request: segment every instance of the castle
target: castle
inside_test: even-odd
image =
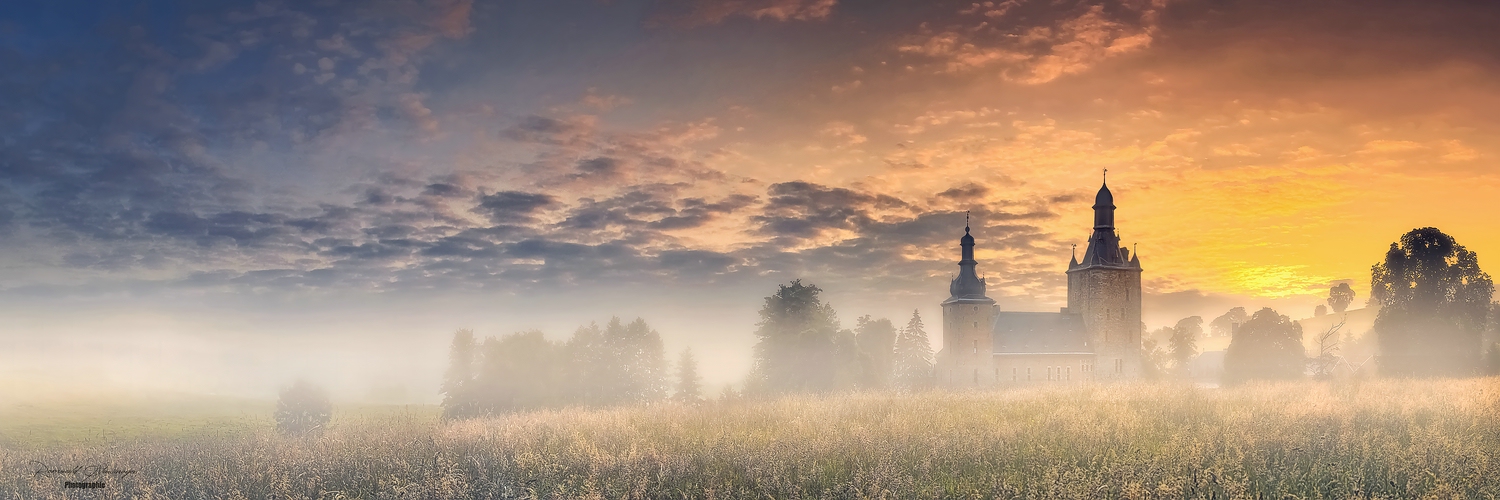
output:
[[[1121,246],[1114,222],[1115,203],[1106,182],[1097,193],[1094,205],[1094,227],[1081,262],[1075,254],[1069,265],[1067,306],[1055,313],[1003,311],[986,293],[986,282],[975,273],[974,239],[966,225],[961,244],[960,274],[950,283],[950,297],[943,302],[943,347],[937,358],[937,376],[941,385],[952,387],[981,387],[1038,383],[1139,378],[1141,371],[1141,268],[1138,256]]]

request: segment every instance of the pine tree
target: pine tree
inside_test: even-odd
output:
[[[933,365],[933,353],[919,313],[914,311],[912,318],[898,336],[894,346],[895,376],[897,384],[905,389],[914,390],[926,387],[931,381]]]
[[[701,385],[701,379],[698,373],[697,364],[690,348],[682,351],[677,364],[677,382],[673,398],[677,401],[690,404],[696,404],[702,402]]]

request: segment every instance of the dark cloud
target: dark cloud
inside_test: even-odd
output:
[[[534,220],[533,215],[542,209],[554,204],[556,200],[553,196],[540,193],[532,193],[516,191],[503,191],[488,195],[479,196],[479,204],[474,210],[485,215],[491,220],[497,223],[526,223]]]
[[[199,246],[211,246],[217,244],[230,244],[242,246],[254,246],[277,240],[284,240],[291,236],[285,225],[287,219],[281,215],[235,211],[204,217],[191,213],[161,212],[151,214],[143,227],[154,234],[195,241]]]
[[[966,183],[966,184],[943,191],[937,194],[938,197],[956,200],[967,200],[981,198],[990,192],[989,188],[985,186],[973,183]]]
[[[763,214],[754,218],[761,224],[761,231],[774,236],[801,239],[815,237],[827,229],[858,229],[875,222],[871,211],[910,208],[907,203],[889,195],[865,193],[845,188],[833,188],[801,181],[772,184],[768,190],[769,198]]]
[[[658,12],[647,24],[652,25],[673,25],[689,27],[718,24],[732,17],[743,17],[757,20],[778,21],[814,21],[828,18],[837,4],[837,0],[665,0],[658,3]]]

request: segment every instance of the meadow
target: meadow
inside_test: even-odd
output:
[[[667,404],[631,408],[547,410],[444,424],[433,407],[338,408],[331,430],[314,439],[275,435],[266,416],[247,416],[212,433],[179,420],[159,429],[110,435],[66,431],[66,420],[46,439],[15,439],[17,426],[0,423],[11,438],[0,445],[0,498],[323,498],[1497,498],[1500,489],[1500,378],[1455,380],[1380,380],[1259,384],[1221,389],[1164,384],[1044,387],[994,392],[933,392],[917,394],[857,394],[714,402],[698,406]],[[105,489],[64,491],[60,474],[36,474],[39,466],[57,469],[96,466],[116,474],[95,473]]]

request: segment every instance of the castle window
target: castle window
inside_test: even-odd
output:
[[[1053,380],[1053,367],[1048,366],[1048,371],[1047,380],[1049,381]]]
[[[975,368],[973,374],[973,380],[977,385],[978,379],[978,372],[977,368]]]
[[[1071,367],[1067,367],[1065,380],[1071,380]]]
[[[978,325],[977,321],[973,323],[974,327],[977,328],[978,326]]]
[[[1012,372],[1012,380],[1017,382],[1018,378],[1018,369],[1013,367]]]
[[[1115,359],[1115,371],[1117,374],[1123,372],[1123,359]]]
[[[997,383],[1000,379],[999,380],[1000,374],[1000,370],[997,366],[997,368],[995,368],[995,380]]]
[[[973,352],[976,354],[978,354],[977,344],[977,340],[974,340],[973,343]]]
[[[1030,381],[1031,379],[1031,374],[1032,370],[1029,366],[1027,369],[1027,380]]]

